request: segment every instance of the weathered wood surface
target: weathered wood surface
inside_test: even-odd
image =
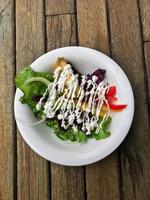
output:
[[[77,17],[78,31],[79,35],[78,36],[79,40],[79,44],[82,46],[88,46],[88,47],[96,49],[103,52],[104,53],[109,55],[110,50],[109,47],[109,37],[108,33],[107,16],[106,1],[104,0],[98,0],[100,1],[94,0],[93,1],[87,0],[77,0]]]
[[[124,1],[116,0],[47,0],[37,0],[33,1],[25,0],[1,0],[0,5],[0,80],[1,87],[0,98],[0,196],[0,200],[19,200],[23,199],[28,200],[45,200],[49,199],[54,200],[106,200],[116,200],[120,199],[125,200],[150,200],[150,161],[149,157],[150,151],[150,139],[149,135],[150,131],[149,123],[150,99],[150,43],[144,41],[150,41],[150,0],[128,0]],[[101,51],[113,57],[127,74],[134,90],[135,102],[135,115],[132,127],[126,139],[118,150],[103,160],[94,164],[84,167],[67,167],[48,162],[40,157],[29,148],[24,141],[18,130],[16,139],[15,126],[13,112],[14,79],[15,71],[18,72],[27,64],[29,64],[46,51],[69,45],[78,45],[87,46]]]
[[[77,7],[78,31],[79,45],[86,46],[99,50],[104,53],[108,55],[110,54],[109,41],[109,37],[107,19],[106,3],[105,0],[96,1],[96,0],[92,1],[88,0],[81,0],[83,1],[77,0]],[[119,199],[119,171],[118,166],[117,151],[110,156],[102,161],[92,165],[86,166],[86,180],[87,200],[95,200],[99,199],[108,200],[115,199],[115,200]]]
[[[13,179],[16,173],[15,170],[15,164],[16,166],[15,159],[16,155],[15,150],[15,127],[13,113],[13,107],[14,85],[15,62],[14,35],[14,20],[13,22],[14,14],[14,5],[13,0],[7,1],[9,0],[2,0],[0,4],[0,87],[1,85],[0,94],[0,199],[4,200],[9,200],[15,196],[15,189],[16,179]]]
[[[63,200],[61,199],[68,200],[84,200],[85,198],[85,191],[84,187],[85,182],[84,177],[84,171],[83,167],[68,167],[62,166],[55,164],[51,163],[51,194],[52,200]],[[74,14],[68,15],[70,14],[65,14],[67,15],[51,16],[47,17],[47,51],[52,50],[52,49],[61,47],[73,45],[77,45],[76,34],[76,29],[75,16]]]
[[[150,0],[139,0],[139,4],[140,10],[141,19],[143,31],[143,37],[144,41],[150,41]]]
[[[42,0],[33,1],[23,0],[16,0],[16,67],[17,72],[21,70],[26,65],[31,63],[45,51],[44,14],[44,6]],[[17,138],[17,180],[18,180],[17,184],[18,198],[19,200],[23,199],[28,200],[28,199],[35,200],[45,200],[49,199],[50,194],[49,193],[49,177],[48,162],[40,157],[30,149],[21,136],[18,131]]]
[[[46,7],[46,15],[57,15],[74,13],[75,11],[75,0],[46,0],[45,9]]]
[[[111,37],[111,46],[113,58],[119,63],[128,76],[133,88],[135,100],[135,111],[134,120],[130,131],[122,146],[121,151],[121,161],[122,191],[121,196],[122,194],[123,199],[128,200],[128,199],[145,200],[150,199],[150,192],[149,188],[150,182],[150,161],[149,157],[150,153],[150,139],[149,135],[150,131],[148,113],[148,107],[147,102],[144,75],[144,66],[143,57],[140,25],[138,9],[137,1],[135,0],[130,1],[130,0],[123,1],[117,0],[112,1],[108,1]]]
[[[83,167],[70,167],[62,166],[54,164],[51,164],[51,194],[52,200],[63,200],[61,199],[70,200],[84,200],[85,198],[85,187],[84,176]]]
[[[48,16],[46,21],[47,25],[47,51],[49,51],[56,48],[72,45],[76,45],[77,44],[76,41],[77,36],[76,35],[76,26],[75,15],[73,14],[65,14],[67,15],[49,16]]]

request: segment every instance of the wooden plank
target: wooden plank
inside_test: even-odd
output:
[[[140,8],[141,19],[143,30],[143,37],[144,41],[150,41],[150,0],[139,0],[139,4]]]
[[[148,98],[149,110],[150,108],[150,42],[146,42],[145,44],[144,42],[144,52],[145,56],[146,68],[146,72],[147,80],[148,92],[147,90],[148,94]]]
[[[54,15],[63,14],[67,14],[71,13],[70,14],[75,12],[75,0],[46,0],[46,15]]]
[[[23,0],[16,0],[16,56],[17,72],[21,70],[24,66],[31,63],[45,51],[44,24],[44,6],[42,0],[33,1]],[[48,162],[40,157],[29,148],[21,136],[18,131],[17,142],[17,149],[18,171],[18,200],[25,199],[41,200],[49,199],[49,175]]]
[[[104,0],[98,0],[100,1],[94,0],[93,1],[87,0],[77,0],[77,13],[79,38],[79,44],[82,46],[87,46],[101,51],[106,54],[109,54],[109,46],[108,31],[107,26],[106,1]]]
[[[12,154],[15,153],[15,146],[13,146],[15,138],[15,132],[13,112],[13,107],[14,85],[15,60],[14,49],[14,4],[13,0],[7,1],[9,0],[2,0],[0,4],[0,83],[1,87],[0,98],[0,151],[0,199],[5,200],[13,199],[15,196],[14,189],[15,185],[15,181],[13,178],[16,172],[12,170],[15,170],[12,165],[16,166],[15,159],[15,155]]]
[[[61,199],[68,200],[84,200],[85,198],[84,179],[83,167],[69,167],[52,164],[51,166],[52,186],[51,184],[52,192],[52,200],[63,200]]]
[[[60,200],[64,199],[65,200],[77,200],[75,199],[81,200],[85,199],[84,186],[84,172],[83,167],[70,167],[62,166],[55,164],[51,164],[51,192],[52,192],[51,196],[52,200]],[[76,29],[75,16],[73,15],[61,15],[57,16],[52,16],[47,18],[47,32],[48,46],[48,50],[53,50],[51,49],[62,47],[64,46],[75,45],[77,41],[76,40]]]
[[[107,24],[106,8],[106,4],[105,0],[96,1],[96,0],[92,1],[88,0],[78,0],[77,3],[78,24],[79,40],[79,44],[83,46],[87,46],[101,51],[109,55],[109,42]],[[118,161],[117,156],[117,152],[111,155],[107,158],[97,163],[92,165],[86,166],[86,181],[87,199],[97,200],[98,199],[108,200],[115,199],[115,200],[119,199],[119,184],[118,180],[119,176],[117,163]]]
[[[142,52],[142,45],[140,27],[138,8],[137,1],[135,0],[130,1],[130,0],[123,1],[117,0],[108,1],[110,17],[110,23],[111,37],[112,51],[113,57],[121,66],[128,76],[133,88],[135,100],[135,111],[134,120],[130,132],[127,137],[125,141],[121,151],[122,183],[122,194],[124,200],[132,199],[133,200],[150,199],[150,192],[149,188],[150,182],[150,161],[149,157],[150,153],[150,146],[149,144],[150,140],[149,136],[150,130],[149,124],[147,102],[145,90],[144,73],[143,59]]]
[[[72,15],[68,14],[69,15],[50,16],[47,19],[47,39],[48,45],[47,43],[48,49],[49,50],[51,50],[60,47],[71,45],[76,45],[76,27],[75,16],[73,13]]]

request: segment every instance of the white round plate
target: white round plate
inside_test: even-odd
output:
[[[105,55],[95,50],[89,48],[81,47],[64,47],[49,52],[43,55],[31,64],[33,70],[42,72],[49,70],[51,65],[58,57],[62,56],[69,60],[72,64],[79,72],[83,74],[87,74],[92,72],[99,68],[103,68],[106,69],[106,77],[109,83],[117,85],[117,95],[119,102],[124,103],[128,105],[126,109],[121,112],[114,113],[112,118],[112,122],[110,126],[111,136],[106,139],[101,140],[97,141],[92,139],[88,140],[88,142],[84,144],[68,142],[63,141],[56,137],[50,128],[46,127],[45,123],[35,126],[28,126],[24,123],[21,123],[21,121],[25,121],[29,123],[37,121],[36,120],[27,105],[20,103],[19,99],[22,95],[22,93],[18,88],[16,91],[14,107],[16,122],[22,136],[28,145],[37,153],[41,156],[50,161],[61,164],[66,165],[73,166],[86,165],[97,161],[102,159],[107,156],[115,150],[120,144],[124,139],[128,132],[132,122],[134,110],[134,101],[133,94],[131,86],[127,77],[121,68],[111,59]]]

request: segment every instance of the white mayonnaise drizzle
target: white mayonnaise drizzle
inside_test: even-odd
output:
[[[48,87],[38,103],[37,104],[35,109],[40,110],[43,105],[44,111],[43,111],[47,118],[52,118],[57,117],[61,122],[61,126],[66,130],[70,125],[77,132],[77,124],[81,125],[81,129],[86,132],[87,136],[92,133],[90,132],[96,128],[96,132],[98,132],[104,119],[108,118],[108,114],[109,110],[105,115],[100,125],[98,123],[102,106],[105,100],[107,106],[107,101],[105,98],[105,93],[109,86],[105,80],[96,85],[97,77],[94,75],[91,80],[87,80],[87,77],[83,75],[81,77],[81,82],[79,85],[78,74],[74,74],[70,64],[67,64],[62,72],[61,67],[57,67],[54,73],[54,82],[50,83]],[[48,96],[46,103],[42,101]],[[96,103],[96,99],[99,101]],[[83,111],[84,105],[85,107]]]

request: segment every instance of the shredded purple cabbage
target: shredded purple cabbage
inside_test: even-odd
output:
[[[93,77],[94,75],[98,78],[96,82],[98,84],[104,80],[106,71],[105,69],[99,69],[101,68],[98,69],[91,74],[88,74],[87,76],[89,81],[90,80],[92,79],[92,75]]]

